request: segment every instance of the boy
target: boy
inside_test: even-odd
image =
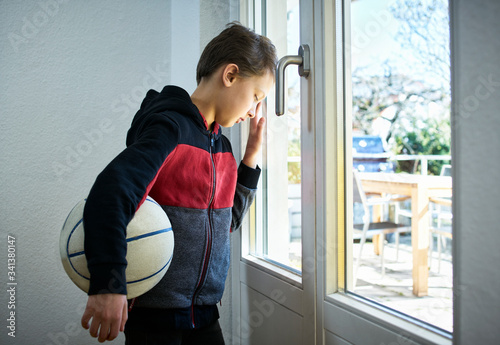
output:
[[[197,69],[197,88],[191,96],[176,86],[166,86],[161,93],[149,90],[127,133],[127,148],[112,161],[97,178],[89,194],[84,211],[85,247],[91,279],[87,306],[82,318],[82,326],[101,342],[114,339],[120,331],[125,331],[127,344],[224,344],[216,305],[221,299],[229,264],[229,232],[239,229],[243,217],[253,200],[260,172],[255,162],[261,145],[265,118],[256,118],[262,103],[273,84],[277,50],[269,40],[236,23],[232,23],[208,44],[200,58]],[[169,217],[174,231],[175,247],[171,266],[159,284],[147,293],[128,303],[126,299],[125,259],[126,251],[126,226],[148,194],[160,204]],[[221,126],[229,127],[244,120],[251,117],[250,133],[243,159],[238,169],[228,139],[221,134]]]

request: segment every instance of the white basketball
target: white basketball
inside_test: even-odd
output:
[[[127,226],[127,253],[126,257],[128,264],[126,269],[127,291],[127,298],[130,299],[141,295],[148,291],[158,283],[167,271],[172,259],[174,247],[174,237],[170,221],[161,206],[148,196]],[[81,200],[70,212],[63,226],[60,237],[60,252],[62,263],[67,274],[76,285],[85,292],[88,292],[90,281],[90,274],[88,270],[84,249],[83,213],[86,200]]]

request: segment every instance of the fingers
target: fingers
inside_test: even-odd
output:
[[[95,310],[89,300],[89,301],[82,317],[81,322],[83,328],[88,329],[91,336],[95,338],[99,337],[99,328],[103,329],[103,326],[101,326],[101,321],[100,317],[96,315]],[[101,341],[101,337],[100,336],[99,341],[101,342],[105,340]],[[106,336],[107,338],[107,334],[106,332]],[[89,321],[92,320],[91,322]]]
[[[250,135],[257,134],[261,134],[264,128],[265,123],[266,121],[265,117],[258,117],[256,116],[250,119]]]
[[[124,332],[125,324],[128,318],[128,306],[126,303],[123,307],[122,315],[122,319],[120,327],[120,332]]]
[[[107,340],[112,340],[118,336],[118,327],[115,322],[102,322],[101,325],[98,337],[98,341],[102,343],[106,341]]]
[[[251,119],[251,126],[246,148],[242,163],[251,168],[256,168],[258,157],[258,153],[260,152],[263,138],[263,134],[265,126],[266,120],[263,116],[260,119],[254,118]]]
[[[97,338],[98,336],[99,329],[100,325],[100,318],[94,315],[92,319],[91,326],[90,324],[89,332],[92,337]]]
[[[106,336],[105,340],[113,341],[119,334],[120,329],[122,324],[121,322],[113,322],[109,328],[109,333],[104,333],[104,335],[100,335],[100,337],[102,336]]]
[[[261,117],[258,122],[258,124],[257,129],[261,134],[264,129],[266,121],[266,118],[262,117]]]
[[[255,129],[256,125],[258,121],[258,116],[254,116],[250,117],[250,133],[252,133]]]
[[[91,309],[88,304],[87,305],[81,320],[81,324],[83,328],[88,330],[90,326],[89,325],[90,320],[92,317],[94,312]]]
[[[90,296],[85,310],[81,320],[82,327],[89,330],[91,336],[98,339],[100,343],[113,340],[118,336],[120,331],[124,331],[126,321],[128,317],[128,313],[126,296],[122,295],[93,295],[95,296]]]
[[[102,319],[94,315],[91,324],[89,331],[90,335],[94,338],[98,338],[97,340],[102,343],[106,341],[106,340],[111,341],[118,337],[120,330],[124,329],[124,323],[119,320],[115,320],[108,318],[104,318]]]
[[[108,321],[104,321],[97,318],[93,318],[89,333],[94,338],[98,338],[97,340],[102,343],[106,341],[106,340],[111,341],[118,337],[120,331],[123,326],[124,330],[124,323],[120,323],[116,320]]]
[[[262,102],[259,102],[257,106],[256,107],[255,113],[255,117],[258,117],[262,106]]]
[[[263,132],[265,127],[266,120],[263,116],[258,119],[256,118],[252,119],[253,128],[251,129],[250,136],[252,137],[251,140],[255,141],[257,146],[260,146],[262,141]]]

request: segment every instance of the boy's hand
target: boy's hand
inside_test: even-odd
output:
[[[266,119],[263,117],[258,118],[258,111],[256,111],[256,116],[250,119],[250,130],[246,148],[244,156],[242,162],[249,167],[255,169],[257,165],[258,152],[260,152],[263,139],[263,134],[265,126]]]
[[[85,311],[82,317],[81,322],[83,328],[88,329],[90,328],[90,335],[95,338],[98,337],[98,342],[103,342],[107,340],[111,341],[117,337],[119,333],[124,331],[124,327],[128,317],[128,308],[126,295],[116,294],[100,294],[89,296]],[[90,323],[90,319],[92,319],[91,326]]]

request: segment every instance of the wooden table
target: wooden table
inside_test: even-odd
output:
[[[448,176],[429,176],[406,174],[380,173],[359,173],[365,193],[382,193],[411,196],[411,202],[412,218],[411,222],[412,232],[411,237],[412,243],[413,265],[412,273],[413,283],[413,294],[419,297],[428,295],[428,259],[429,237],[429,220],[428,209],[430,197],[451,197],[452,193],[452,179]]]

